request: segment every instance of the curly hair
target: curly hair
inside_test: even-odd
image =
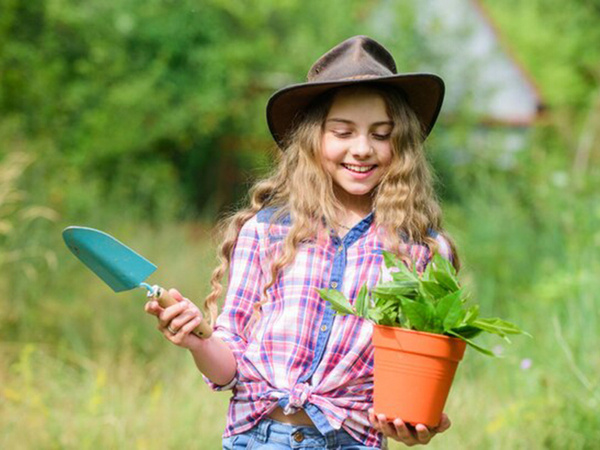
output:
[[[391,133],[392,159],[387,171],[378,185],[371,193],[375,224],[386,249],[395,253],[408,264],[412,264],[407,251],[406,242],[419,242],[428,246],[432,254],[438,251],[438,241],[431,236],[431,230],[441,234],[450,244],[453,263],[458,271],[460,264],[453,241],[442,229],[441,210],[433,188],[433,178],[424,150],[421,123],[405,100],[402,92],[386,85],[370,84],[357,87],[344,87],[328,91],[315,100],[299,116],[279,155],[279,161],[271,175],[255,184],[249,191],[250,205],[225,219],[221,222],[222,243],[218,250],[219,264],[211,275],[212,290],[204,302],[213,324],[217,315],[217,301],[223,290],[221,280],[229,268],[234,248],[242,226],[260,210],[271,205],[277,208],[272,223],[289,214],[292,219],[292,225],[284,241],[282,254],[272,263],[270,279],[263,289],[263,299],[254,306],[257,311],[266,300],[266,292],[275,283],[280,271],[294,260],[300,243],[311,241],[316,242],[325,238],[327,228],[336,222],[336,218],[344,209],[334,194],[333,181],[320,162],[321,143],[323,125],[336,94],[342,89],[368,89],[385,100],[388,114],[395,124]]]

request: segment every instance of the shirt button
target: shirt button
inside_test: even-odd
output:
[[[327,327],[328,326],[324,325],[321,327],[321,331],[323,332],[327,331]]]
[[[338,284],[338,283],[334,281],[333,283],[332,281],[330,285],[333,289],[337,288]]]
[[[293,433],[293,439],[298,443],[302,442],[304,439],[304,435],[301,431],[297,431]]]

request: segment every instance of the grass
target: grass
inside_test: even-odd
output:
[[[219,448],[221,431],[224,426],[227,398],[226,394],[213,394],[204,384],[184,350],[167,347],[166,342],[158,341],[155,345],[163,347],[163,355],[143,364],[131,349],[121,351],[119,355],[104,352],[93,355],[93,359],[83,358],[77,354],[57,354],[49,348],[31,344],[21,347],[15,355],[5,350],[2,361],[13,360],[12,364],[1,366],[2,380],[0,418],[3,430],[0,439],[1,448],[91,448],[133,448],[140,449],[163,448]]]
[[[505,354],[503,359],[490,359],[470,351],[460,366],[446,409],[454,426],[432,442],[429,448],[500,449],[593,449],[600,440],[597,413],[600,406],[600,354],[596,348],[600,338],[600,233],[600,199],[595,191],[574,191],[545,184],[529,185],[525,199],[517,184],[527,179],[523,174],[483,174],[460,204],[445,206],[446,222],[456,238],[465,265],[461,277],[482,307],[482,315],[496,315],[515,322],[533,335],[532,339],[520,337],[510,346],[486,337],[484,343]],[[23,222],[17,212],[28,205],[23,202],[1,218],[19,234],[3,235],[0,245],[4,252],[27,248],[27,271],[22,264],[2,263],[0,309],[0,448],[31,449],[80,448],[220,448],[229,393],[214,393],[205,386],[186,351],[169,345],[154,328],[154,319],[143,313],[144,295],[142,289],[116,295],[68,253],[59,235],[64,226],[72,224],[45,218]],[[110,213],[100,226],[160,266],[149,282],[178,287],[187,297],[199,301],[208,291],[208,278],[215,261],[210,229],[198,224],[168,223],[157,228]],[[403,447],[393,442],[391,449]]]
[[[187,352],[168,344],[155,329],[155,319],[143,313],[145,298],[143,289],[115,294],[71,256],[59,239],[52,239],[60,263],[56,270],[38,274],[38,287],[25,292],[25,286],[17,285],[22,294],[18,310],[3,318],[12,325],[12,336],[3,326],[0,363],[0,448],[195,448],[219,448],[221,435],[225,422],[228,394],[215,394],[206,387]],[[192,299],[201,299],[207,292],[209,268],[214,263],[213,248],[203,236],[209,231],[201,227],[176,225],[164,228],[159,231],[122,227],[116,232],[134,248],[160,266],[148,281],[176,287]],[[1,304],[3,312],[11,309],[6,295]],[[55,232],[59,237],[62,226],[56,226]]]

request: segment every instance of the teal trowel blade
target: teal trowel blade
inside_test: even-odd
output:
[[[144,280],[158,268],[156,266],[134,251],[108,234],[92,228],[72,226],[63,230],[63,237],[67,246],[75,255],[81,261],[116,292],[124,291],[139,287]]]

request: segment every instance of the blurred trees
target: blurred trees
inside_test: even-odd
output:
[[[71,0],[0,0],[0,290],[1,394],[10,442],[22,442],[24,436],[60,435],[50,446],[73,446],[68,436],[104,437],[117,416],[122,430],[156,430],[152,420],[130,413],[121,418],[108,401],[102,416],[77,413],[77,434],[69,430],[71,414],[91,391],[75,372],[83,370],[94,384],[94,367],[117,365],[135,354],[170,370],[178,364],[165,364],[166,347],[151,339],[138,302],[114,294],[83,269],[61,243],[60,230],[66,224],[88,224],[113,233],[161,265],[160,280],[192,294],[201,286],[207,287],[213,260],[206,230],[175,223],[186,212],[200,213],[210,218],[244,193],[246,178],[268,168],[275,153],[264,119],[264,107],[271,92],[287,84],[302,81],[310,64],[329,47],[354,34],[369,34],[388,45],[402,71],[413,71],[434,54],[414,28],[409,1],[377,0],[151,0],[89,1]],[[532,448],[596,448],[599,437],[597,383],[588,383],[599,371],[600,305],[600,171],[598,143],[600,128],[600,35],[598,1],[514,0],[483,0],[501,29],[500,34],[538,83],[550,108],[545,121],[533,130],[530,146],[517,154],[514,166],[499,167],[493,153],[502,149],[494,142],[471,149],[472,159],[453,159],[451,150],[466,145],[473,121],[440,122],[427,144],[443,184],[445,222],[456,241],[464,263],[463,278],[487,314],[510,317],[534,335],[534,341],[516,343],[502,365],[473,362],[464,399],[498,381],[496,395],[486,396],[486,414],[467,415],[476,409],[459,404],[457,425],[466,424],[459,440],[477,448],[537,442]],[[154,402],[156,391],[142,391],[131,380],[152,380],[163,375],[144,363],[132,377],[131,362],[121,373],[136,409],[144,393]],[[213,411],[185,412],[189,421],[180,420],[184,428],[194,430],[197,417],[214,417]],[[188,389],[176,395],[166,388],[168,406],[189,400]],[[518,371],[515,358],[532,358],[533,370]],[[41,364],[39,373],[26,368],[28,358]],[[150,226],[152,218],[169,220],[158,230]],[[33,343],[56,359],[45,358],[29,344]],[[88,363],[89,355],[102,355],[97,366]],[[23,401],[13,390],[24,386]],[[489,430],[500,422],[502,435]]]
[[[118,2],[51,0],[40,2],[1,0],[0,29],[0,111],[5,152],[18,137],[25,137],[37,157],[48,200],[61,210],[81,213],[95,204],[127,201],[150,217],[160,214],[180,212],[184,204],[211,214],[238,196],[244,187],[244,170],[266,163],[264,150],[272,145],[264,120],[264,107],[269,94],[286,83],[301,82],[310,63],[331,44],[351,35],[376,2],[352,1],[211,1],[126,0]],[[67,186],[77,186],[71,193]]]
[[[356,34],[369,34],[387,44],[404,72],[414,70],[431,54],[413,26],[409,2],[368,1],[234,0],[124,0],[117,2],[50,0],[39,2],[0,0],[0,158],[17,148],[31,155],[33,162],[23,183],[31,196],[68,217],[89,218],[112,206],[120,214],[140,214],[149,219],[191,212],[211,217],[243,195],[249,179],[268,168],[275,153],[264,119],[264,107],[270,94],[284,85],[302,81],[311,62],[338,41]],[[502,30],[501,34],[538,83],[553,112],[549,117],[553,127],[547,146],[548,153],[570,152],[568,162],[576,173],[584,173],[594,157],[592,150],[600,129],[600,50],[594,43],[600,41],[600,13],[596,2],[576,1],[565,5],[557,1],[533,0],[529,2],[483,0]],[[458,135],[469,130],[440,128],[438,136],[451,133]],[[441,168],[445,178],[452,176],[453,168]]]

